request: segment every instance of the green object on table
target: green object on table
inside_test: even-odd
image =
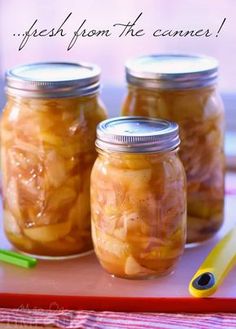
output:
[[[37,259],[34,258],[26,255],[23,255],[19,253],[12,251],[11,251],[0,249],[0,261],[1,261],[12,264],[17,266],[26,268],[30,268],[34,267],[37,263]]]

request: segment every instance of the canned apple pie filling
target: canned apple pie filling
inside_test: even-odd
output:
[[[187,241],[189,245],[194,245],[213,237],[222,225],[224,217],[224,174],[225,168],[224,161],[224,108],[217,88],[218,64],[214,58],[204,56],[188,55],[164,55],[142,56],[129,61],[126,65],[126,77],[128,84],[128,93],[122,108],[122,115],[139,115],[155,118],[160,118],[177,122],[180,128],[181,145],[179,154],[187,175],[187,207],[188,211],[187,224]]]
[[[134,279],[143,278],[150,278],[167,274],[173,271],[184,249],[186,238],[186,192],[185,173],[181,162],[178,156],[178,149],[180,143],[177,124],[164,120],[151,119],[142,117],[121,117],[105,120],[98,125],[96,145],[98,153],[98,157],[93,168],[91,178],[91,203],[92,225],[92,236],[96,254],[102,267],[108,272],[118,277]]]
[[[38,63],[18,67],[8,71],[6,77],[6,83],[7,103],[2,115],[1,130],[1,153],[3,188],[4,228],[9,241],[21,251],[41,257],[66,257],[85,253],[92,249],[92,243],[90,231],[90,173],[96,157],[96,153],[94,144],[96,136],[96,127],[98,123],[106,118],[103,106],[98,98],[100,69],[96,66],[90,64],[56,63]]]

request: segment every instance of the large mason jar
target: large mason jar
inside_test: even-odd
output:
[[[91,178],[91,203],[92,235],[95,251],[101,265],[108,272],[116,276],[129,279],[150,278],[165,275],[173,271],[177,264],[184,250],[186,239],[186,185],[184,168],[178,156],[179,138],[177,124],[162,120],[158,120],[139,117],[124,117],[105,120],[98,125],[96,142],[98,157],[93,168]]]
[[[6,75],[6,82],[7,104],[2,114],[1,127],[1,154],[3,189],[4,227],[7,237],[12,244],[21,251],[41,257],[67,257],[85,253],[92,249],[92,245],[90,229],[90,173],[96,157],[96,153],[94,144],[97,124],[106,117],[103,106],[98,98],[100,69],[96,65],[87,64],[59,63],[39,63],[17,67],[8,71]]]
[[[189,55],[156,55],[141,57],[128,61],[126,65],[126,76],[128,84],[128,93],[122,108],[122,115],[139,115],[167,119],[179,123],[181,141],[180,156],[185,168],[187,176],[187,243],[194,245],[211,238],[219,229],[223,223],[224,205],[224,153],[223,149],[224,141],[224,116],[223,105],[217,87],[218,63],[214,58]]]

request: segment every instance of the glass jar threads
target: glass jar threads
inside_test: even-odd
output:
[[[16,248],[27,253],[43,257],[66,257],[84,253],[92,249],[92,244],[90,230],[90,173],[96,157],[96,153],[94,144],[96,135],[96,125],[107,117],[98,97],[100,69],[96,66],[90,64],[56,63],[37,63],[31,65],[21,66],[8,71],[6,75],[6,81],[7,103],[2,115],[1,130],[1,155],[3,182],[4,226],[7,237]]]
[[[223,105],[216,88],[218,64],[214,58],[188,55],[155,55],[141,57],[128,61],[126,67],[126,75],[129,90],[122,111],[122,115],[140,115],[165,119],[174,121],[179,124],[181,141],[180,156],[187,174],[187,200],[188,205],[187,232],[187,243],[195,244],[210,238],[218,231],[223,222],[224,202],[224,153],[223,148],[224,140],[223,136],[224,122]]]
[[[134,279],[154,277],[171,273],[184,250],[186,234],[186,196],[185,173],[181,162],[177,154],[179,144],[178,125],[164,120],[151,119],[140,117],[121,117],[105,120],[98,125],[96,145],[98,152],[98,157],[94,165],[91,176],[91,201],[92,235],[95,252],[103,268],[108,272],[118,277]]]

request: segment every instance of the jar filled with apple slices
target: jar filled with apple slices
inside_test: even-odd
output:
[[[73,256],[86,253],[92,249],[92,243],[90,231],[90,173],[96,157],[94,144],[96,136],[96,125],[107,117],[98,97],[100,69],[94,65],[88,64],[58,63],[38,63],[30,65],[21,66],[8,71],[6,75],[7,104],[2,114],[1,127],[1,156],[3,187],[4,229],[10,242],[21,251],[40,257],[52,258]]]
[[[163,120],[151,119],[140,117],[123,117],[106,120],[98,125],[96,145],[98,152],[98,157],[93,168],[91,178],[91,201],[92,235],[95,251],[101,265],[108,272],[118,277],[131,279],[150,278],[165,275],[173,271],[184,250],[186,235],[186,192],[185,173],[177,152],[179,144],[178,128],[177,124]]]
[[[216,59],[205,56],[177,54],[158,54],[150,56],[143,56],[132,59],[126,63],[126,77],[128,84],[128,92],[121,111],[122,115],[133,115],[164,119],[174,121],[179,125],[181,142],[180,151],[180,158],[185,168],[187,179],[187,246],[194,246],[213,237],[220,229],[224,220],[224,178],[225,170],[224,147],[224,112],[222,100],[217,89],[218,63]]]

